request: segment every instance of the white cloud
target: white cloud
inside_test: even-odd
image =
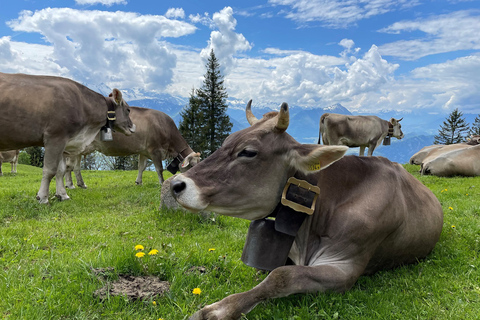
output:
[[[403,21],[395,23],[386,28],[379,30],[382,32],[398,34],[404,32],[409,32],[420,31],[426,35],[423,37],[411,40],[403,40],[386,44],[378,47],[382,55],[394,56],[406,60],[415,60],[428,55],[463,50],[476,50],[480,49],[480,34],[478,26],[480,25],[480,15],[478,10],[472,11],[460,11],[448,14],[412,21]]]
[[[243,52],[251,49],[251,45],[242,34],[236,33],[235,30],[237,22],[233,15],[233,11],[231,7],[226,7],[219,12],[214,13],[213,17],[213,21],[218,30],[212,31],[208,42],[208,46],[202,50],[200,54],[204,61],[207,61],[212,48],[213,49],[222,69],[224,75],[229,73],[235,62],[234,56],[240,52]]]
[[[110,86],[122,88],[141,87],[145,89],[160,90],[170,83],[176,63],[176,58],[162,38],[173,37],[180,37],[192,33],[196,30],[193,25],[176,20],[170,20],[162,16],[142,15],[124,12],[85,11],[66,8],[56,9],[47,8],[36,12],[26,11],[22,12],[19,18],[7,23],[15,31],[33,32],[42,34],[47,42],[54,48],[50,58],[61,68],[68,68],[73,78],[78,81],[92,84],[105,83]]]
[[[107,6],[111,6],[115,4],[127,4],[127,1],[125,0],[75,0],[76,3],[80,5],[90,5],[99,4]]]
[[[181,8],[169,8],[166,13],[165,15],[167,18],[178,19],[176,18],[183,19],[185,18],[185,13],[183,9]]]
[[[295,21],[301,24],[311,22],[320,22],[322,25],[335,28],[345,28],[355,23],[360,20],[369,18],[376,15],[384,14],[388,12],[397,10],[401,8],[414,6],[418,4],[419,0],[374,0],[370,1],[356,0],[347,1],[339,0],[269,0],[269,4],[280,5],[291,7],[291,10],[286,13],[286,17]]]

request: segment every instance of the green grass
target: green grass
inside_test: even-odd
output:
[[[53,197],[55,183],[51,184],[51,205],[39,205],[35,199],[41,180],[41,169],[19,164],[17,175],[10,175],[10,164],[3,164],[4,177],[0,177],[0,319],[185,319],[203,306],[217,301],[230,294],[248,290],[266,277],[239,261],[249,222],[244,220],[220,216],[206,218],[179,211],[159,210],[160,190],[155,172],[144,172],[144,186],[135,186],[136,172],[84,171],[83,176],[89,188],[68,190],[71,201],[59,202]],[[440,241],[427,259],[416,264],[378,273],[368,277],[361,277],[353,289],[344,294],[330,293],[299,295],[264,302],[247,315],[246,319],[476,319],[480,313],[480,178],[442,178],[417,175],[418,166],[404,166],[436,194],[442,204],[445,214],[444,228]],[[106,281],[116,279],[119,274],[154,275],[171,283],[171,289],[165,296],[146,301],[130,301],[123,297],[110,297],[103,302],[93,296],[94,291],[104,286]],[[134,246],[141,243],[147,252],[151,249],[160,250],[157,255],[136,258]],[[114,267],[114,271],[108,272],[106,279],[98,278],[90,269]],[[204,274],[190,269],[199,266],[207,268]],[[192,290],[198,287],[203,291],[200,295],[193,295]]]

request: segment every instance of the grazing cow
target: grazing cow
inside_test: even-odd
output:
[[[458,176],[480,176],[480,145],[476,145],[455,150],[445,153],[443,153],[431,160],[423,163],[421,173],[425,175],[434,175],[444,177],[459,175]]]
[[[351,288],[360,276],[401,265],[416,262],[430,253],[439,239],[443,223],[442,207],[434,194],[400,165],[382,157],[343,156],[348,148],[344,146],[326,146],[314,144],[300,144],[285,132],[289,124],[288,104],[282,104],[280,111],[267,113],[259,120],[252,115],[250,101],[246,108],[250,127],[231,134],[217,151],[188,171],[177,176],[171,183],[171,192],[179,204],[192,211],[209,210],[225,215],[252,220],[242,260],[254,267],[264,264],[273,270],[264,281],[249,291],[231,295],[198,311],[189,319],[238,319],[264,300],[299,293],[334,291],[342,292]],[[282,259],[267,261],[267,256],[278,255]],[[294,265],[284,265],[287,255]],[[275,220],[265,219],[273,213],[277,215]]]
[[[102,141],[99,134],[90,146],[86,150],[85,155],[96,150],[108,156],[127,156],[135,154],[139,154],[139,166],[136,184],[141,185],[143,172],[146,169],[147,159],[151,159],[155,167],[160,183],[164,183],[162,160],[170,157],[178,158],[177,166],[181,161],[183,166],[184,164],[195,165],[200,159],[200,155],[192,150],[180,133],[171,117],[160,111],[132,106],[130,109],[130,117],[136,125],[136,130],[135,134],[128,137],[120,134],[113,133],[113,141]],[[67,164],[66,186],[73,189],[71,174],[72,166],[77,180],[77,185],[83,188],[87,188],[80,173],[80,164],[81,154]],[[188,162],[183,162],[188,156]]]
[[[320,123],[320,136],[324,145],[344,145],[350,147],[360,147],[359,155],[363,157],[366,146],[368,149],[368,156],[372,156],[374,150],[386,139],[393,137],[401,140],[404,136],[399,122],[404,118],[398,120],[393,118],[389,121],[383,120],[375,116],[354,116],[326,113],[321,116]],[[320,145],[320,137],[319,142]]]
[[[75,155],[81,153],[93,140],[102,127],[110,127],[126,135],[130,135],[136,129],[129,116],[129,106],[123,99],[120,90],[114,89],[111,97],[105,97],[74,81],[58,77],[0,73],[0,150],[6,150],[19,149],[30,146],[41,146],[45,147],[43,174],[40,188],[37,194],[37,198],[40,203],[48,203],[50,181],[56,175],[56,196],[61,200],[69,199],[63,181],[65,169],[64,155]]]
[[[16,173],[17,171],[18,158],[19,154],[19,150],[9,150],[11,151],[6,151],[0,152],[0,176],[4,175],[3,174],[2,169],[2,163],[5,162],[10,162],[11,164],[11,173]]]

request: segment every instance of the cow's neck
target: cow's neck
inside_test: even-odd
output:
[[[285,264],[297,233],[307,216],[313,214],[317,198],[320,190],[317,186],[312,185],[305,180],[305,176],[297,172],[293,177],[289,178],[285,186],[278,204],[268,218],[252,221],[250,225],[242,256],[242,260],[245,264],[259,269],[270,270]]]
[[[390,122],[388,122],[388,131],[387,136],[389,137],[393,137],[394,129],[393,124]]]

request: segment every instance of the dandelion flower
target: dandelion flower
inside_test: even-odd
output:
[[[192,293],[196,295],[200,295],[201,293],[201,289],[199,288],[194,288],[192,292]]]
[[[135,246],[135,250],[144,250],[144,249],[143,245],[139,245],[141,244]]]
[[[447,209],[452,210],[453,210],[453,207],[450,207]]]
[[[210,248],[208,251],[210,252],[215,251],[215,248]]]
[[[155,255],[159,253],[160,252],[156,249],[152,249],[148,254],[149,255]]]
[[[455,228],[455,225],[452,225],[452,228]]]
[[[139,252],[135,254],[136,257],[141,258],[145,256],[145,253],[143,252]]]
[[[157,303],[156,302],[156,301],[152,301],[152,303],[155,307]]]

